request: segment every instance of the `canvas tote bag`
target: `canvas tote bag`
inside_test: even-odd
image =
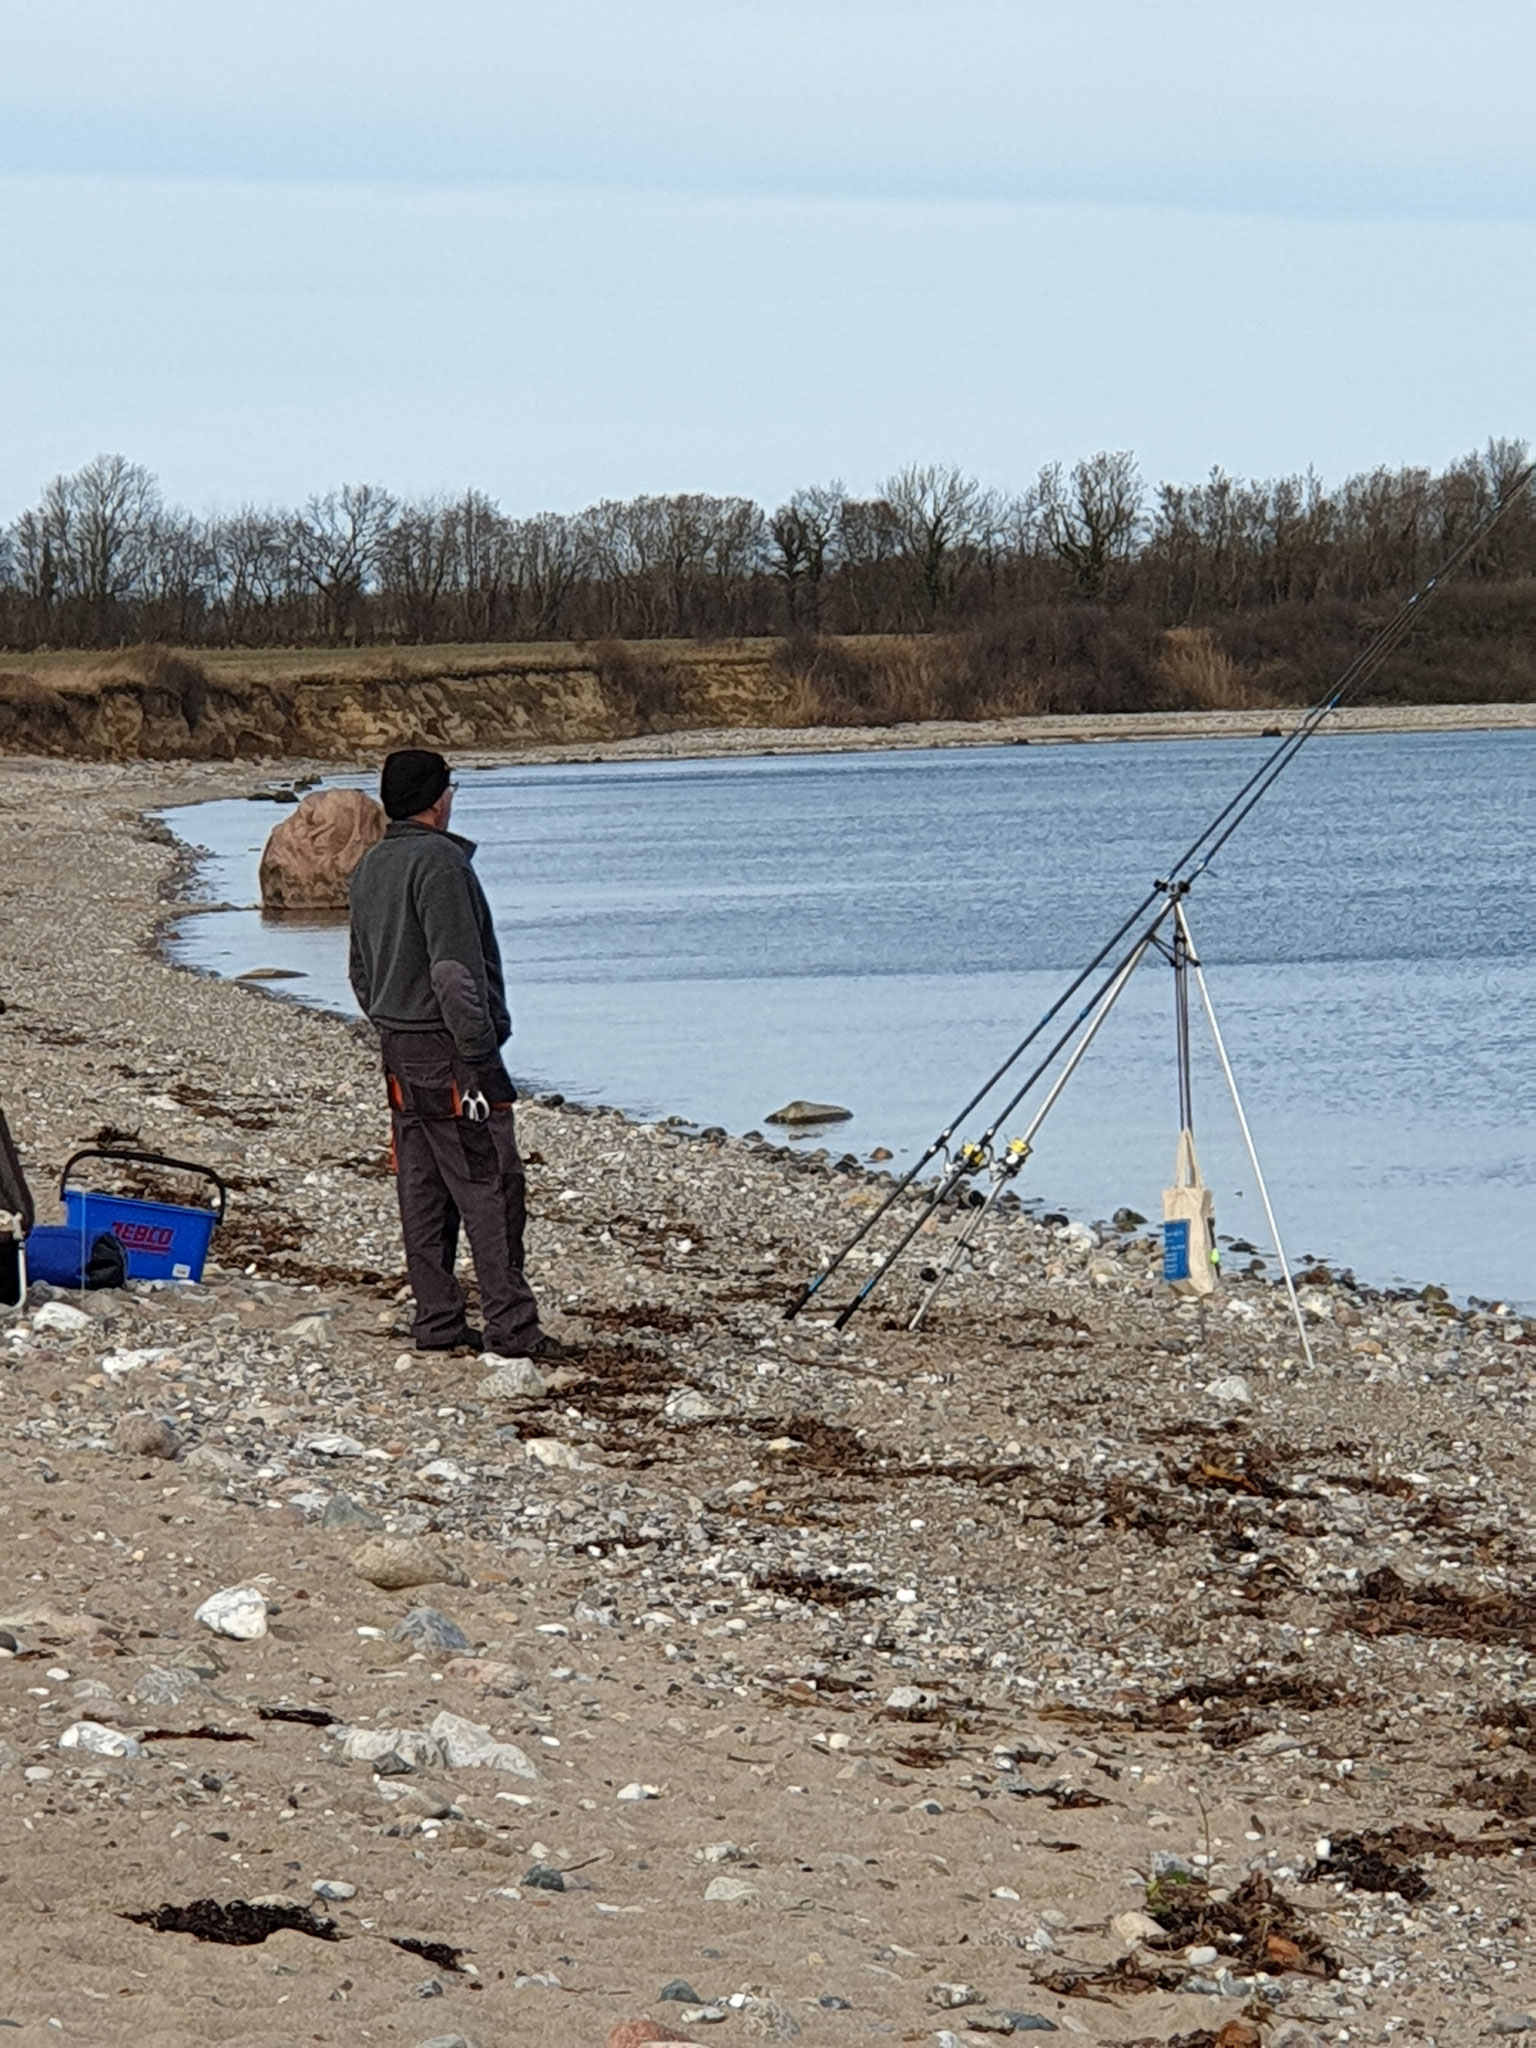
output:
[[[1192,1133],[1187,1127],[1179,1135],[1174,1184],[1163,1191],[1164,1245],[1164,1278],[1180,1293],[1203,1297],[1214,1290],[1218,1273],[1214,1261],[1214,1206],[1212,1194],[1201,1179]]]

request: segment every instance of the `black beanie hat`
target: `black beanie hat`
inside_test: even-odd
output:
[[[440,753],[422,749],[405,749],[390,753],[384,762],[380,784],[380,800],[389,819],[396,821],[412,817],[431,808],[448,787],[450,776],[448,764]]]

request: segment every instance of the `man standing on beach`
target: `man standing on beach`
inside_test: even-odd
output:
[[[379,1032],[391,1113],[398,1198],[409,1279],[415,1299],[414,1341],[419,1352],[488,1351],[502,1357],[561,1358],[566,1348],[540,1329],[538,1306],[523,1273],[527,1183],[514,1132],[514,1088],[499,1052],[511,1031],[501,960],[487,900],[472,865],[474,843],[448,830],[454,792],[446,760],[434,751],[411,749],[390,753],[383,766],[379,796],[390,821],[383,838],[360,861],[351,883],[350,980],[360,1006]],[[461,1219],[467,1231],[485,1318],[484,1336],[467,1323],[464,1294],[454,1272]]]

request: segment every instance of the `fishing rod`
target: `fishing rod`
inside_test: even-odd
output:
[[[1161,896],[1185,893],[1329,716],[1358,693],[1406,635],[1430,598],[1492,531],[1536,476],[1536,462],[1519,470],[1481,520],[1452,551],[1436,573],[1404,600],[1363,650],[1351,660],[1328,693],[1312,706],[1208,823],[1094,956],[870,1213],[825,1266],[811,1278],[784,1311],[785,1320],[794,1319],[886,1215],[930,1163],[948,1151],[956,1133]],[[965,1176],[965,1165],[951,1169],[908,1230],[834,1322],[841,1329],[873,1291],[930,1216]],[[979,1146],[988,1148],[1000,1124],[1034,1084],[1115,978],[1113,974],[982,1135]],[[1154,931],[1167,909],[1154,920]]]
[[[1025,1130],[1007,1144],[1001,1156],[987,1154],[980,1144],[961,1148],[969,1165],[989,1167],[993,1182],[985,1198],[978,1201],[962,1230],[958,1233],[906,1327],[916,1330],[937,1296],[966,1256],[995,1205],[1032,1154],[1034,1139],[1087,1052],[1155,940],[1154,929],[1145,932],[1101,998],[1089,1024]]]

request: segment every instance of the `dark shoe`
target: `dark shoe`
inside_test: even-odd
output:
[[[467,1352],[477,1354],[483,1353],[486,1347],[483,1332],[468,1326],[448,1341],[427,1343],[417,1340],[415,1346],[416,1352],[443,1355]]]
[[[554,1365],[574,1362],[585,1356],[585,1347],[569,1345],[550,1333],[541,1332],[520,1355],[540,1363]]]

